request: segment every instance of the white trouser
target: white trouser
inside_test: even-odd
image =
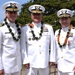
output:
[[[6,73],[3,75],[21,75],[21,71],[17,72],[11,73]]]
[[[31,68],[31,67],[28,69],[26,69],[26,75],[49,75],[49,67],[45,68]]]
[[[73,72],[64,72],[58,71],[58,75],[75,75],[75,73]]]

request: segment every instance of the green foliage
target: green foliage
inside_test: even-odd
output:
[[[18,21],[22,26],[26,24],[31,22],[30,12],[28,10],[29,6],[35,4],[39,4],[43,5],[46,9],[45,13],[43,15],[43,21],[46,23],[53,25],[54,30],[58,29],[60,26],[60,25],[58,21],[57,14],[56,14],[59,9],[66,8],[73,10],[75,10],[75,0],[68,0],[70,1],[66,0],[34,0],[34,2],[32,2],[32,0],[29,1],[31,2],[26,3],[22,5],[21,12],[20,12],[18,17]],[[74,23],[75,25],[75,19],[74,21],[75,18],[73,17],[72,25],[73,24],[75,27]]]

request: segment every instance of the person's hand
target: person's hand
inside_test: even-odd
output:
[[[75,67],[74,65],[73,70],[75,73]]]
[[[28,63],[24,65],[26,69],[29,69],[30,68],[30,64]]]
[[[0,75],[4,75],[4,70],[0,70]]]
[[[57,64],[56,64],[53,62],[49,62],[49,67],[55,66],[57,69]]]

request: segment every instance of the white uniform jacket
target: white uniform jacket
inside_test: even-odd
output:
[[[17,72],[21,70],[21,65],[22,61],[21,63],[21,57],[20,44],[20,40],[17,42],[13,40],[12,36],[9,31],[6,25],[5,25],[1,27],[0,28],[0,70],[4,69],[5,73],[10,73]],[[17,32],[16,27],[17,26],[13,25],[11,26],[12,31],[15,35],[16,36],[17,36]],[[15,27],[13,28],[12,26],[13,26]]]
[[[55,58],[54,60],[55,56],[55,39],[53,30],[52,26],[45,24],[44,25],[44,29],[42,35],[42,37],[38,40],[32,40],[33,36],[32,35],[31,30],[29,26],[29,23],[27,26],[23,27],[21,33],[22,31],[21,35],[22,33],[21,37],[22,35],[21,39],[22,38],[21,40],[22,44],[21,42],[22,47],[23,63],[24,64],[30,63],[30,67],[39,68],[44,68],[48,67],[48,63],[51,61],[55,62]],[[35,24],[33,29],[36,36],[39,36],[38,32],[39,34],[41,27],[40,29],[41,25],[40,25],[38,28]],[[50,54],[49,53],[49,46],[51,50],[51,54]],[[50,60],[50,55],[51,55],[51,59]]]
[[[68,38],[66,46],[61,48],[59,46],[57,42],[58,49],[57,47],[57,56],[58,66],[58,70],[64,72],[72,72],[73,70],[74,65],[75,67],[75,29],[72,28]],[[61,44],[63,44],[64,40],[65,40],[68,29],[69,28],[64,28],[66,29],[61,29],[60,38],[61,39],[59,39]],[[55,33],[56,41],[57,39],[57,38],[59,30],[58,29]]]

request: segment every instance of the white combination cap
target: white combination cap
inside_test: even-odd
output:
[[[3,4],[3,9],[7,11],[18,11],[20,8],[20,6],[18,2],[12,1],[10,1]]]
[[[42,5],[34,4],[36,5],[32,5],[29,7],[29,11],[32,13],[44,13],[45,9]]]
[[[65,17],[72,17],[73,16],[73,12],[71,10],[67,9],[62,9],[57,12],[57,16],[60,18]]]

